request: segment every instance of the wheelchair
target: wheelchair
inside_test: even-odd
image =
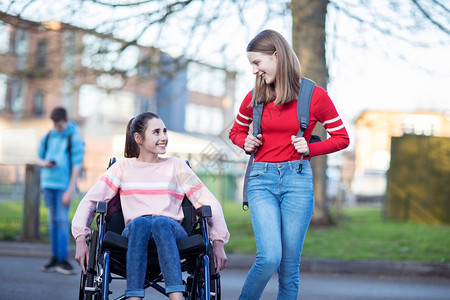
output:
[[[97,229],[93,229],[91,234],[87,239],[89,250],[89,262],[86,268],[86,274],[81,273],[79,293],[79,300],[107,300],[111,294],[110,287],[112,280],[126,280],[126,256],[129,239],[121,235],[125,226],[120,204],[119,192],[109,203],[99,202],[96,207],[96,216]],[[208,231],[207,218],[212,216],[210,206],[202,206],[196,210],[186,196],[182,203],[184,218],[182,224],[188,234],[187,238],[177,242],[180,258],[181,267],[185,289],[183,296],[184,300],[221,300],[220,275],[215,273],[212,243],[208,237]],[[164,280],[158,261],[156,245],[151,241],[148,247],[148,259],[144,290],[150,287],[168,297],[163,286]],[[125,293],[113,299],[126,299]],[[112,158],[108,167],[116,161]]]

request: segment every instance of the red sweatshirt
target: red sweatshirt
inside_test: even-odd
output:
[[[274,105],[273,102],[264,105],[261,122],[262,144],[257,151],[255,155],[255,162],[280,162],[296,160],[301,160],[301,155],[295,149],[291,142],[291,135],[296,136],[300,128],[297,116],[297,99],[281,105]],[[312,96],[310,108],[310,119],[307,129],[304,133],[303,137],[309,142],[312,132],[317,122],[319,122],[323,124],[330,137],[323,141],[315,143],[308,144],[310,155],[309,157],[332,153],[345,148],[349,145],[349,137],[344,125],[334,105],[325,90],[316,86]],[[253,108],[249,106],[252,96],[251,90],[244,99],[240,107],[239,111],[229,135],[232,142],[243,149],[245,139],[249,133],[250,125],[252,122],[253,112]]]

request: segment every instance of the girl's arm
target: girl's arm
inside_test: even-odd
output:
[[[72,234],[76,241],[79,236],[87,237],[91,233],[90,226],[95,216],[95,211],[97,202],[104,201],[109,202],[119,191],[120,182],[118,178],[114,173],[116,165],[113,165],[109,170],[105,172],[97,182],[91,188],[82,199],[78,206],[72,221]]]
[[[250,124],[252,123],[253,111],[252,107],[248,107],[251,101],[252,95],[251,90],[246,96],[241,104],[238,114],[232,127],[229,134],[229,137],[234,144],[245,150],[244,147],[245,139],[247,138],[250,128]]]
[[[74,236],[76,243],[75,259],[81,267],[84,274],[86,274],[86,266],[89,261],[89,250],[86,241],[86,237],[91,233],[90,226],[92,224],[95,214],[96,204],[100,201],[109,201],[117,194],[119,185],[116,178],[109,169],[95,184],[82,199],[77,209],[72,221],[72,235]]]
[[[316,87],[311,101],[310,114],[318,121],[322,123],[325,129],[330,136],[330,137],[320,142],[312,143],[308,143],[309,150],[309,154],[311,157],[321,155],[332,153],[346,148],[349,144],[349,136],[341,118],[338,113],[332,101],[329,97],[326,91],[319,87]]]
[[[178,183],[181,188],[196,209],[204,205],[208,205],[211,206],[212,216],[208,221],[208,225],[210,226],[209,235],[212,241],[218,240],[224,243],[227,243],[229,239],[229,234],[223,213],[222,207],[215,197],[196,175],[191,168],[181,161],[181,171],[186,175],[177,177],[184,179]]]

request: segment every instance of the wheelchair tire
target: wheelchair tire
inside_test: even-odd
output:
[[[220,275],[218,274],[216,274],[211,276],[210,285],[210,289],[211,295],[210,300],[221,300],[221,292],[220,279]]]
[[[89,247],[89,262],[87,266],[87,273],[86,275],[81,272],[80,289],[79,296],[79,300],[94,300],[95,292],[93,291],[86,291],[86,287],[94,288],[94,278],[96,274],[97,253],[97,249],[98,239],[99,234],[97,230],[93,230],[90,238]]]
[[[215,300],[220,299],[220,277],[218,277],[213,280],[213,276],[209,275],[210,276],[205,276],[205,269],[207,266],[209,274],[211,272],[209,264],[205,266],[203,259],[200,258],[197,262],[197,266],[194,272],[191,282],[188,286],[190,291],[189,296],[187,299],[192,300]],[[207,283],[209,286],[209,294],[206,294],[206,287]]]

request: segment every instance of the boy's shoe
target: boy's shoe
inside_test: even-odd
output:
[[[52,257],[50,261],[45,265],[41,267],[41,271],[46,272],[53,272],[57,269],[55,268],[61,263],[54,257]]]
[[[59,273],[68,275],[72,275],[76,274],[76,272],[69,262],[66,260],[65,260],[61,262],[56,266],[56,271]]]

